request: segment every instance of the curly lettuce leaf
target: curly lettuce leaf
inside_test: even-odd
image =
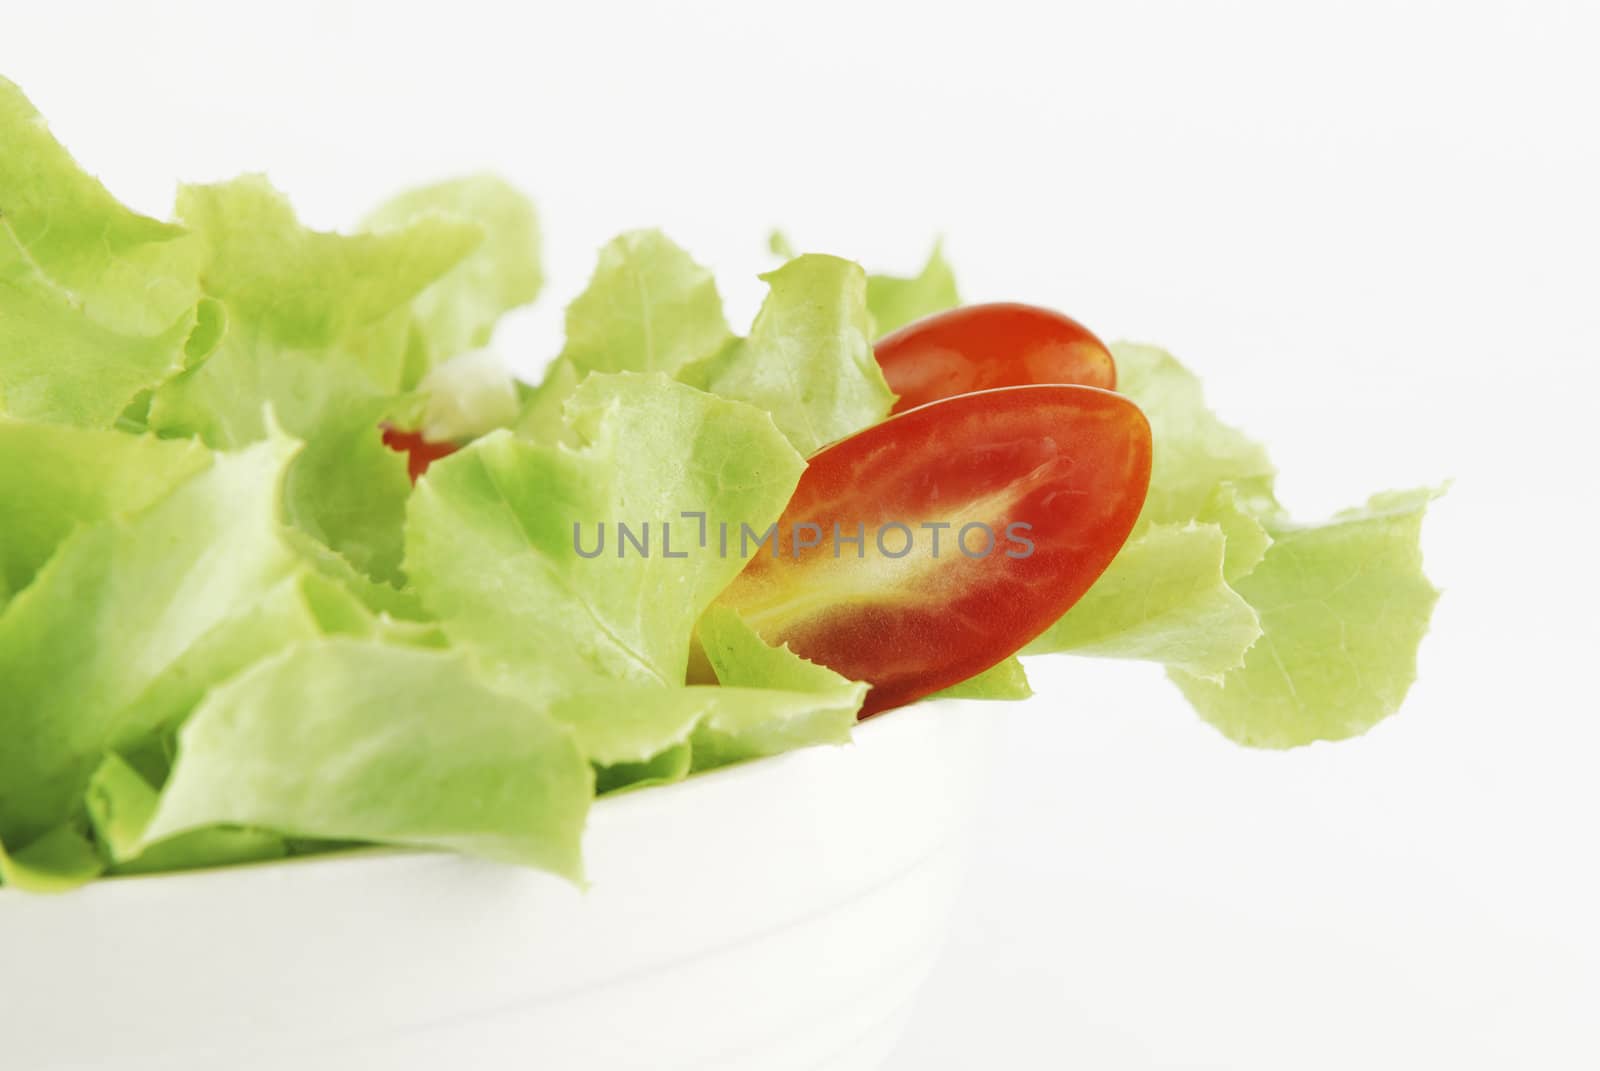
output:
[[[765,409],[803,456],[886,417],[894,401],[871,350],[872,318],[867,307],[867,278],[858,265],[834,257],[804,254],[763,277],[771,289],[746,339],[736,339],[728,328],[712,276],[659,232],[634,232],[607,245],[589,288],[568,308],[568,343],[526,404],[518,431],[545,442],[561,440],[560,406],[586,375],[596,372],[665,372],[694,387]]]
[[[146,849],[140,840],[157,798],[170,767],[173,731],[212,686],[297,643],[341,634],[403,643],[417,641],[412,630],[381,615],[374,617],[348,589],[311,569],[300,569],[269,591],[255,607],[223,622],[165,669],[121,715],[124,725],[153,727],[143,733],[126,732],[119,744],[127,753],[109,752],[89,778],[82,801],[94,842],[110,873],[125,874],[191,869],[278,858],[288,853],[284,838],[265,830],[225,827],[198,829]],[[30,844],[20,855],[27,868],[17,879],[46,892],[66,889],[96,877],[102,869],[82,866],[64,834],[53,832]],[[59,827],[78,833],[75,822]],[[42,840],[48,849],[32,850]]]
[[[565,405],[586,373],[581,372],[570,362],[558,359],[547,368],[539,384],[525,392],[521,400],[522,410],[513,428],[519,437],[547,443],[564,442],[569,446],[576,445],[570,438],[570,429],[563,418]]]
[[[677,780],[697,769],[804,746],[841,743],[848,739],[867,687],[800,658],[785,648],[771,648],[729,609],[713,606],[699,619],[698,636],[723,686],[680,686],[627,683],[588,688],[557,696],[545,709],[574,730],[581,750],[596,767],[598,791],[608,792]]]
[[[1018,701],[1031,698],[1034,694],[1024,667],[1019,658],[1012,656],[973,677],[935,693],[930,699],[973,699],[1003,701]]]
[[[944,256],[941,242],[935,244],[924,266],[916,276],[903,277],[881,274],[869,275],[867,281],[867,303],[878,338],[917,320],[958,306],[961,302],[953,270]]]
[[[143,774],[115,750],[106,754],[91,776],[85,792],[86,811],[97,840],[113,859],[131,858],[139,854],[139,844],[159,801],[159,790],[148,781]]]
[[[104,751],[125,747],[156,730],[173,711],[169,704],[151,699],[164,688],[203,689],[207,681],[192,675],[202,665],[216,665],[217,631],[247,613],[292,572],[295,560],[277,534],[278,489],[294,445],[278,438],[235,455],[223,455],[160,502],[133,519],[111,518],[76,530],[22,593],[0,615],[0,679],[7,683],[0,710],[0,840],[16,851],[71,814]],[[182,662],[189,672],[168,676]]]
[[[5,205],[0,201],[0,357],[0,417],[107,428],[141,394],[180,372],[185,366],[185,348],[198,316],[193,306],[179,313],[175,320],[148,333],[108,326],[87,316],[81,298],[50,281],[22,249],[4,221]]]
[[[405,456],[383,444],[380,424],[393,415],[396,406],[382,398],[334,395],[317,423],[304,428],[305,447],[286,477],[284,506],[286,516],[292,523],[350,561],[360,571],[382,584],[400,585],[405,504],[411,489]]]
[[[260,176],[248,176],[225,183],[182,187],[178,199],[178,217],[204,241],[208,253],[202,277],[206,293],[222,301],[234,315],[280,345],[298,349],[322,349],[350,339],[411,301],[458,265],[483,242],[484,230],[475,223],[431,213],[379,233],[337,234],[315,231],[301,225],[287,199]],[[380,360],[369,366],[375,380],[390,383],[391,366]]]
[[[404,504],[411,487],[404,456],[383,445],[381,425],[389,419],[408,424],[418,405],[415,400],[377,394],[360,372],[344,362],[295,353],[269,354],[262,363],[239,364],[229,390],[237,389],[241,406],[233,415],[214,422],[220,410],[189,410],[181,400],[183,377],[157,392],[150,423],[162,436],[197,435],[215,447],[228,450],[260,441],[278,424],[305,443],[286,481],[284,508],[287,519],[372,578],[390,584],[399,582]],[[235,346],[249,346],[232,337],[223,346],[223,354],[239,352]],[[261,405],[246,421],[252,403]]]
[[[1257,612],[1229,583],[1224,573],[1227,543],[1219,524],[1156,524],[1128,541],[1106,572],[1065,616],[1025,648],[1025,654],[1069,652],[1081,655],[1155,661],[1197,676],[1216,678],[1240,664],[1261,633]]]
[[[429,213],[399,228],[354,236],[323,233],[301,226],[286,199],[261,178],[249,177],[213,186],[185,187],[179,198],[179,214],[206,243],[205,288],[227,311],[227,323],[215,350],[202,364],[155,391],[147,419],[163,435],[194,435],[216,448],[236,448],[267,436],[268,413],[307,445],[289,478],[286,507],[294,522],[379,580],[398,581],[404,502],[410,487],[402,457],[382,445],[378,424],[408,415],[418,404],[399,395],[406,385],[412,301],[475,250],[484,238],[480,225]]]
[[[60,853],[31,852],[31,846],[77,814],[106,751],[160,755],[160,742],[214,686],[295,642],[340,634],[421,643],[412,626],[371,610],[357,594],[304,558],[278,522],[279,487],[294,444],[279,437],[235,455],[221,455],[158,502],[130,517],[115,515],[74,529],[28,587],[0,613],[0,673],[9,684],[0,711],[0,840],[30,867],[31,880],[43,880],[48,861],[59,870],[48,880],[69,884],[84,877],[80,869],[65,868]],[[199,860],[214,852],[265,851],[257,837],[240,844],[220,834],[160,858]]]
[[[695,729],[691,743],[693,769],[699,771],[781,754],[801,748],[847,743],[865,692],[843,690],[821,695],[789,690],[724,686],[706,691],[715,693],[715,701]]]
[[[9,594],[23,590],[76,526],[141,512],[210,464],[211,452],[194,442],[166,441],[114,431],[54,425],[0,422],[0,516],[6,519],[0,534],[0,610]]]
[[[877,364],[871,345],[872,327],[866,303],[866,275],[857,264],[829,256],[808,253],[761,277],[771,287],[748,337],[687,374],[685,380],[718,395],[743,401],[767,411],[803,457],[887,417],[895,399]]]
[[[836,695],[847,702],[853,697],[855,701],[850,713],[853,718],[866,694],[867,685],[851,681],[829,668],[802,658],[784,645],[773,646],[766,641],[731,607],[718,605],[707,609],[697,625],[697,638],[715,677],[723,686],[771,688],[814,694]]]
[[[607,246],[588,289],[568,308],[568,342],[528,401],[518,430],[543,442],[560,440],[560,406],[587,374],[595,372],[664,372],[697,388],[764,408],[803,455],[886,417],[894,401],[871,352],[872,319],[867,307],[867,279],[858,265],[830,256],[804,255],[761,277],[771,289],[746,339],[738,339],[729,331],[711,274],[657,231],[625,234]]]
[[[288,835],[446,848],[581,878],[580,837],[593,790],[593,776],[570,730],[528,703],[485,686],[465,653],[428,651],[336,638],[295,647],[213,690],[179,733],[176,764],[139,842],[141,849],[176,835],[219,825],[250,826]]]
[[[28,892],[49,893],[69,891],[99,877],[105,871],[105,864],[89,838],[71,825],[61,824],[20,850],[8,851],[4,843],[0,841],[0,884]]]
[[[942,241],[936,241],[924,265],[917,275],[908,277],[877,273],[867,275],[867,306],[875,328],[874,337],[881,337],[915,321],[958,306],[961,300],[953,269],[944,255]],[[784,261],[794,260],[800,253],[786,234],[780,230],[773,230],[768,237],[768,250]]]
[[[1247,574],[1259,564],[1273,541],[1263,519],[1276,517],[1279,511],[1275,500],[1256,491],[1254,507],[1261,513],[1252,512],[1235,483],[1225,483],[1220,485],[1196,518],[1200,524],[1214,525],[1221,530],[1224,540],[1223,575],[1230,583]]]
[[[559,441],[566,430],[562,407],[581,381],[591,373],[658,372],[673,376],[714,357],[734,340],[713,275],[659,230],[624,232],[602,248],[588,286],[566,309],[566,343],[527,402],[518,432],[541,441]]]
[[[141,841],[159,804],[160,790],[122,756],[114,751],[97,767],[86,794],[86,809],[97,842],[112,861],[105,869],[116,875],[179,871],[280,859],[289,854],[286,839],[271,831],[242,827],[214,826],[183,833],[146,848]]]
[[[374,612],[354,592],[297,558],[289,574],[252,603],[240,606],[155,677],[123,715],[125,723],[163,728],[176,724],[194,708],[209,687],[300,640],[331,635],[373,637],[416,646],[432,646],[425,626],[395,621]],[[285,547],[294,548],[293,540],[285,540]]]
[[[626,782],[623,771],[632,770],[639,776],[662,781],[681,765],[688,768],[675,753],[687,748],[690,736],[712,702],[703,694],[713,689],[625,683],[601,685],[559,695],[548,703],[545,711],[572,730],[582,753],[598,768],[610,771],[608,789],[623,787]]]
[[[1260,614],[1262,635],[1241,666],[1212,681],[1175,668],[1170,674],[1202,717],[1234,741],[1250,746],[1281,748],[1360,735],[1397,710],[1415,676],[1417,652],[1439,593],[1423,574],[1419,538],[1426,507],[1437,491],[1411,491],[1377,495],[1363,508],[1348,511],[1321,525],[1274,527],[1274,542],[1255,569],[1237,582],[1239,594]]]
[[[102,329],[109,336],[149,339],[162,336],[181,321],[191,321],[200,293],[198,277],[204,253],[182,227],[136,214],[116,200],[99,181],[80,168],[49,131],[42,117],[15,84],[0,77],[0,213],[0,280],[12,279],[18,263],[26,264],[88,324]],[[0,317],[10,335],[16,310],[8,307]],[[91,336],[80,328],[79,342]]]
[[[588,287],[568,308],[566,316],[566,343],[560,356],[581,372],[660,372],[673,376],[687,364],[718,353],[733,337],[723,313],[721,298],[711,273],[658,230],[626,232],[603,247]]]
[[[1271,489],[1277,472],[1263,447],[1221,420],[1206,406],[1200,381],[1166,351],[1148,346],[1119,343],[1111,347],[1117,366],[1117,390],[1135,400],[1150,421],[1155,449],[1149,493],[1140,524],[1185,523],[1203,516],[1221,487],[1231,487],[1241,503],[1253,512],[1269,512],[1276,508]]]
[[[1272,486],[1275,470],[1262,447],[1220,420],[1207,408],[1199,381],[1169,354],[1154,347],[1117,344],[1118,389],[1137,403],[1150,421],[1155,448],[1149,495],[1132,535],[1104,574],[1066,615],[1025,649],[1029,653],[1061,653],[1155,661],[1200,677],[1215,678],[1240,664],[1261,633],[1256,613],[1230,584],[1257,564],[1271,540],[1258,513],[1276,514]]]
[[[1135,533],[1094,588],[1027,650],[1142,659],[1162,663],[1201,715],[1237,742],[1260,747],[1286,747],[1356,735],[1396,710],[1415,675],[1415,658],[1437,594],[1422,572],[1418,537],[1428,492],[1379,496],[1367,510],[1345,514],[1326,525],[1298,526],[1287,520],[1273,493],[1274,469],[1264,450],[1207,409],[1198,380],[1167,353],[1150,347],[1117,345],[1119,384],[1150,418],[1156,448],[1150,495]]]
[[[107,874],[115,876],[178,872],[273,861],[285,858],[292,854],[288,841],[278,834],[260,829],[219,825],[197,829],[162,841],[142,850],[126,861],[108,864]]]
[[[694,769],[706,769],[804,747],[847,742],[869,688],[865,683],[851,681],[834,671],[795,655],[786,645],[774,647],[765,641],[729,607],[709,608],[698,624],[698,639],[721,687],[707,690],[719,701],[696,726],[691,743]]]
[[[683,684],[694,621],[744,564],[736,555],[716,553],[717,526],[748,524],[759,531],[777,519],[797,481],[803,464],[766,415],[746,405],[713,397],[657,375],[592,375],[578,388],[566,409],[579,448],[545,446],[496,432],[433,466],[410,498],[406,570],[426,606],[454,641],[478,649],[503,680],[514,680],[522,696],[545,697],[611,680],[674,686]],[[619,522],[638,537],[649,523],[650,555],[620,543]],[[704,514],[706,545],[701,545],[699,522],[684,511]],[[603,526],[606,540],[602,553],[591,556]]]
[[[406,191],[382,205],[365,221],[368,229],[381,233],[404,230],[432,216],[475,224],[484,236],[480,245],[419,293],[411,305],[414,332],[426,350],[411,370],[417,378],[438,363],[487,345],[502,315],[534,301],[543,286],[540,228],[532,202],[502,179],[488,175],[476,175]]]

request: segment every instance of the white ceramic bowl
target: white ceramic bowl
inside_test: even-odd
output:
[[[999,712],[993,704],[943,699],[865,722],[850,747],[808,750],[598,802],[585,843],[591,887],[583,892],[547,875],[439,854],[383,850],[191,874],[115,879],[55,898],[0,890],[0,1063],[29,1071],[102,1068],[118,1071],[277,1071],[543,1068],[726,1071],[865,1071],[882,1065],[941,943],[981,783],[990,771]]]

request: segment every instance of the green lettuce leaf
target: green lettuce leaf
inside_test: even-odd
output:
[[[111,518],[74,531],[26,589],[0,613],[0,680],[6,681],[0,712],[0,837],[14,851],[71,815],[103,753],[132,745],[159,727],[175,711],[151,697],[167,688],[191,695],[209,682],[192,676],[199,667],[219,664],[217,631],[255,606],[293,570],[294,559],[278,535],[278,488],[294,444],[278,438],[235,455],[219,455],[211,466],[136,518]],[[187,672],[168,676],[182,662]]]
[[[401,582],[400,564],[404,555],[403,534],[405,503],[412,489],[404,455],[384,445],[379,425],[396,411],[392,403],[379,398],[327,393],[328,403],[315,420],[300,424],[306,446],[287,475],[283,508],[289,521],[350,561],[356,568],[379,582],[397,585]]]
[[[1257,614],[1230,584],[1255,566],[1271,541],[1260,515],[1277,515],[1272,486],[1275,470],[1262,447],[1220,420],[1206,406],[1199,381],[1168,353],[1150,346],[1113,345],[1118,371],[1118,390],[1136,401],[1150,422],[1155,446],[1150,491],[1135,530],[1103,576],[1065,616],[1026,648],[1026,653],[1064,653],[1154,661],[1212,680],[1238,666],[1261,633]]]
[[[796,691],[723,686],[705,691],[715,693],[714,702],[696,727],[691,742],[693,769],[700,771],[776,755],[806,747],[848,743],[865,691],[844,690],[819,695]]]
[[[1238,581],[1238,591],[1260,615],[1262,635],[1240,666],[1214,682],[1174,668],[1171,675],[1202,717],[1236,742],[1257,747],[1287,747],[1359,735],[1397,710],[1415,676],[1417,652],[1438,594],[1423,574],[1419,538],[1426,505],[1437,492],[1417,491],[1376,495],[1365,508],[1348,511],[1321,525],[1274,527],[1272,544],[1256,569]]]
[[[546,709],[575,732],[581,749],[597,767],[597,782],[602,792],[679,780],[693,770],[806,746],[846,742],[868,688],[763,641],[728,608],[712,606],[700,619],[697,634],[723,687],[620,684],[578,691],[557,697]]]
[[[1221,487],[1230,486],[1242,505],[1256,514],[1276,510],[1271,488],[1277,471],[1260,445],[1218,419],[1206,405],[1200,381],[1166,352],[1153,347],[1120,343],[1111,347],[1117,365],[1117,390],[1135,401],[1150,421],[1155,449],[1150,488],[1140,524],[1184,523],[1204,516]]]
[[[76,526],[141,512],[210,464],[212,453],[197,443],[168,441],[107,430],[93,430],[64,426],[0,422],[0,515],[5,521],[0,533],[0,608],[4,608],[8,592],[21,592]]]
[[[718,605],[707,609],[697,625],[697,638],[718,681],[725,686],[781,689],[810,694],[836,695],[848,705],[849,697],[856,699],[849,712],[853,718],[866,694],[867,685],[850,681],[833,670],[805,659],[791,651],[787,645],[774,646],[768,643],[730,607]]]
[[[99,877],[105,871],[105,865],[91,841],[71,825],[62,824],[36,839],[20,851],[8,852],[4,843],[0,841],[0,886],[7,886],[29,892],[48,893],[69,891]]]
[[[1156,524],[1129,541],[1105,573],[1064,617],[1024,649],[1027,654],[1070,652],[1081,655],[1157,661],[1197,676],[1214,678],[1239,665],[1262,632],[1256,611],[1225,579],[1226,540],[1219,524]]]
[[[1022,663],[1017,657],[1013,656],[969,679],[935,693],[929,699],[973,699],[1003,701],[1018,701],[1031,698],[1034,694]]]
[[[404,192],[377,209],[366,221],[367,228],[380,233],[406,230],[431,217],[476,224],[484,238],[479,246],[420,293],[412,303],[413,328],[426,352],[418,358],[414,350],[410,386],[437,363],[487,345],[500,318],[508,311],[533,302],[544,284],[540,256],[540,231],[534,207],[524,195],[499,178],[480,174]]]
[[[379,580],[398,581],[404,503],[410,488],[403,457],[383,446],[377,425],[388,418],[408,423],[419,404],[399,396],[407,385],[412,300],[471,253],[484,238],[480,225],[428,213],[403,227],[376,233],[338,236],[301,227],[287,201],[261,178],[246,178],[219,185],[184,188],[179,197],[179,214],[206,243],[205,289],[227,309],[227,325],[214,351],[202,364],[155,391],[148,422],[163,435],[195,435],[215,448],[237,448],[268,435],[268,414],[306,444],[288,480],[286,507],[291,520]]]
[[[658,372],[673,376],[713,357],[734,341],[712,273],[658,230],[642,230],[622,234],[603,247],[588,286],[566,309],[566,344],[528,400],[518,428],[520,434],[545,442],[560,441],[567,428],[562,415],[565,401],[589,373]]]
[[[547,704],[546,712],[572,730],[583,754],[598,767],[611,770],[611,788],[623,787],[621,770],[631,769],[640,775],[662,780],[681,764],[675,753],[686,748],[693,730],[714,701],[705,694],[716,689],[629,684],[607,684],[560,695]],[[655,761],[673,752],[663,767]]]
[[[800,256],[761,278],[772,288],[753,325],[749,337],[686,374],[686,381],[722,396],[747,402],[768,412],[803,456],[886,418],[896,399],[884,380],[873,353],[871,319],[866,306],[866,276],[859,266],[837,258],[815,254]]]
[[[113,861],[107,870],[117,875],[180,871],[281,859],[289,853],[285,838],[269,831],[242,827],[216,826],[196,829],[144,848],[142,839],[159,804],[160,791],[115,751],[105,758],[92,778],[86,797],[88,814],[98,842]]]
[[[566,316],[566,343],[559,357],[581,372],[660,372],[673,375],[686,365],[719,352],[732,338],[712,274],[658,230],[625,233],[604,246],[587,289],[569,306]]]
[[[886,335],[912,322],[962,304],[953,271],[944,254],[942,241],[935,244],[918,275],[907,277],[876,273],[867,276],[867,305],[875,328],[874,338]],[[778,229],[770,232],[767,244],[770,252],[784,261],[796,259],[799,253],[787,235]]]
[[[914,277],[901,277],[879,274],[868,275],[867,284],[867,302],[876,330],[875,338],[883,336],[917,320],[958,306],[961,302],[953,271],[943,255],[942,243],[936,243],[921,271]]]
[[[596,795],[606,795],[673,783],[683,780],[692,771],[692,748],[688,741],[671,747],[650,759],[640,763],[619,763],[612,766],[595,766]]]
[[[21,881],[63,889],[98,874],[77,865],[58,835],[49,850],[32,851],[42,827],[76,813],[84,790],[92,820],[107,749],[143,755],[147,773],[164,773],[164,739],[211,687],[297,641],[344,633],[420,644],[417,625],[374,612],[350,588],[291,553],[296,544],[275,522],[276,486],[292,444],[277,439],[237,456],[226,456],[132,519],[115,516],[77,530],[0,618],[0,668],[15,685],[0,706],[0,736],[24,766],[0,761],[0,832],[28,869]],[[122,859],[116,872],[189,867],[281,855],[283,849],[258,831],[215,830],[169,845],[150,858]],[[106,853],[121,859],[113,843]]]
[[[208,253],[202,277],[206,293],[222,301],[232,315],[284,348],[316,351],[351,341],[401,307],[405,308],[427,288],[452,270],[483,242],[483,228],[471,222],[430,213],[384,232],[344,235],[314,231],[300,225],[287,199],[260,176],[248,176],[221,184],[183,187],[178,198],[178,216],[205,242]],[[392,353],[364,355],[355,350],[376,384],[399,386]]]
[[[425,626],[395,622],[382,615],[375,616],[358,595],[298,560],[287,575],[253,603],[244,605],[202,637],[154,678],[122,715],[125,724],[163,728],[175,725],[199,702],[208,688],[300,640],[335,635],[379,638],[416,646],[431,646]]]
[[[547,368],[539,384],[526,392],[521,400],[522,410],[514,427],[517,436],[545,443],[565,442],[569,446],[578,445],[571,439],[571,431],[564,417],[565,405],[586,373],[579,371],[571,362],[558,359]]]
[[[144,217],[120,204],[99,181],[81,169],[53,137],[39,114],[14,83],[0,79],[0,205],[0,280],[11,280],[18,263],[25,263],[89,323],[116,337],[155,338],[192,316],[199,294],[198,277],[203,255],[200,247],[181,227]],[[13,308],[5,308],[6,335],[14,333]]]
[[[493,859],[541,867],[576,879],[581,876],[579,841],[593,789],[592,773],[570,730],[533,706],[487,687],[463,653],[427,651],[338,638],[293,648],[212,691],[180,732],[177,761],[141,840],[145,845],[218,824],[256,827],[296,836],[448,848]]]
[[[763,276],[771,289],[746,339],[736,339],[729,331],[711,275],[658,232],[638,232],[618,238],[602,252],[601,264],[587,290],[568,308],[568,343],[527,402],[518,432],[544,442],[561,441],[560,405],[591,372],[665,372],[692,386],[766,410],[803,456],[885,418],[894,401],[871,350],[872,319],[867,307],[867,278],[858,265],[834,257],[806,254]]]
[[[1297,526],[1287,519],[1273,494],[1274,469],[1263,448],[1220,420],[1206,407],[1198,380],[1166,353],[1150,347],[1117,345],[1119,388],[1135,400],[1149,417],[1156,447],[1150,494],[1136,531],[1104,575],[1074,608],[1027,649],[1162,662],[1201,715],[1237,742],[1264,747],[1284,747],[1356,735],[1396,710],[1414,676],[1416,654],[1436,596],[1422,572],[1418,538],[1427,492],[1378,497],[1370,507],[1319,526]]]
[[[429,616],[414,591],[409,588],[398,588],[374,581],[359,571],[346,559],[298,529],[288,529],[282,534],[309,569],[355,600],[370,613],[392,623],[427,627]]]
[[[108,428],[136,397],[184,369],[186,343],[196,323],[196,310],[192,306],[170,323],[148,333],[109,327],[88,317],[81,298],[47,279],[7,227],[0,202],[0,379],[0,417]]]
[[[129,860],[109,865],[106,872],[115,876],[176,872],[273,861],[291,855],[286,839],[269,831],[245,827],[211,826],[169,838],[140,851]]]
[[[85,799],[87,812],[98,842],[104,845],[113,859],[128,858],[138,854],[138,845],[159,801],[159,791],[132,765],[114,750],[105,756],[88,782]]]
[[[1203,524],[1213,524],[1221,529],[1225,543],[1224,576],[1230,583],[1247,574],[1259,564],[1273,541],[1262,518],[1272,519],[1278,516],[1279,511],[1275,500],[1255,491],[1255,508],[1263,511],[1259,517],[1242,498],[1238,487],[1231,483],[1221,484],[1196,519]]]
[[[766,415],[748,406],[710,396],[657,375],[591,375],[577,390],[566,409],[579,449],[530,443],[499,431],[431,467],[410,499],[406,569],[422,599],[454,641],[478,649],[502,680],[515,681],[518,695],[544,698],[607,680],[680,686],[684,680],[693,623],[744,564],[736,554],[717,554],[718,525],[765,527],[776,520],[797,482],[802,463]],[[619,522],[638,538],[649,525],[650,555],[620,542]],[[596,545],[603,524],[606,542],[599,556],[582,556]],[[684,517],[685,510],[705,515],[705,546],[698,520]]]
[[[717,701],[696,726],[692,741],[693,767],[705,769],[810,746],[847,743],[869,686],[799,657],[786,646],[770,646],[729,607],[711,607],[698,624],[698,639],[721,687],[707,690]]]

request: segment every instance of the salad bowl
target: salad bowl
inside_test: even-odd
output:
[[[597,802],[586,838],[586,888],[543,873],[440,853],[370,850],[236,868],[109,880],[54,897],[0,890],[0,944],[7,958],[0,1003],[8,1065],[42,1071],[112,1067],[148,1071],[465,1067],[867,1071],[882,1064],[939,949],[1003,714],[994,703],[944,698],[865,721],[850,745],[808,749]]]
[[[342,233],[310,229],[264,175],[181,187],[170,223],[135,213],[75,162],[19,88],[0,78],[0,834],[0,1056],[25,1069],[545,1068],[869,1069],[882,1059],[937,946],[995,714],[972,701],[1031,695],[1020,655],[1085,655],[1159,663],[1203,720],[1246,747],[1287,748],[1356,736],[1398,710],[1438,593],[1423,573],[1419,532],[1433,489],[1386,493],[1317,525],[1293,521],[1274,494],[1275,468],[1261,446],[1210,411],[1196,375],[1156,346],[1111,344],[1060,312],[1008,302],[964,305],[938,246],[918,276],[875,275],[851,260],[771,244],[782,260],[745,335],[734,333],[712,273],[660,230],[626,231],[603,246],[539,383],[521,382],[493,352],[501,318],[537,299],[543,283],[539,216],[521,191],[487,174],[402,191]],[[216,865],[300,855],[297,862],[216,871]]]

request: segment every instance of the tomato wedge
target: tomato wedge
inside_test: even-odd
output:
[[[1017,651],[1065,613],[1101,574],[1128,537],[1145,499],[1151,467],[1150,427],[1138,407],[1121,395],[1082,386],[1041,385],[988,390],[926,404],[832,445],[812,457],[770,543],[757,549],[722,597],[769,643],[787,643],[797,654],[872,685],[862,716],[901,705],[967,679]]]
[[[458,448],[453,443],[428,441],[420,432],[406,431],[384,426],[382,430],[382,442],[391,449],[408,455],[408,470],[411,480],[414,484],[427,470],[431,463],[455,452]]]
[[[1090,331],[1072,319],[1048,309],[1018,303],[997,303],[962,307],[921,319],[879,340],[874,350],[889,387],[900,397],[893,411],[897,413],[940,399],[974,391],[1032,384],[1071,384],[1112,389],[1116,383],[1114,359],[1106,346]]]

